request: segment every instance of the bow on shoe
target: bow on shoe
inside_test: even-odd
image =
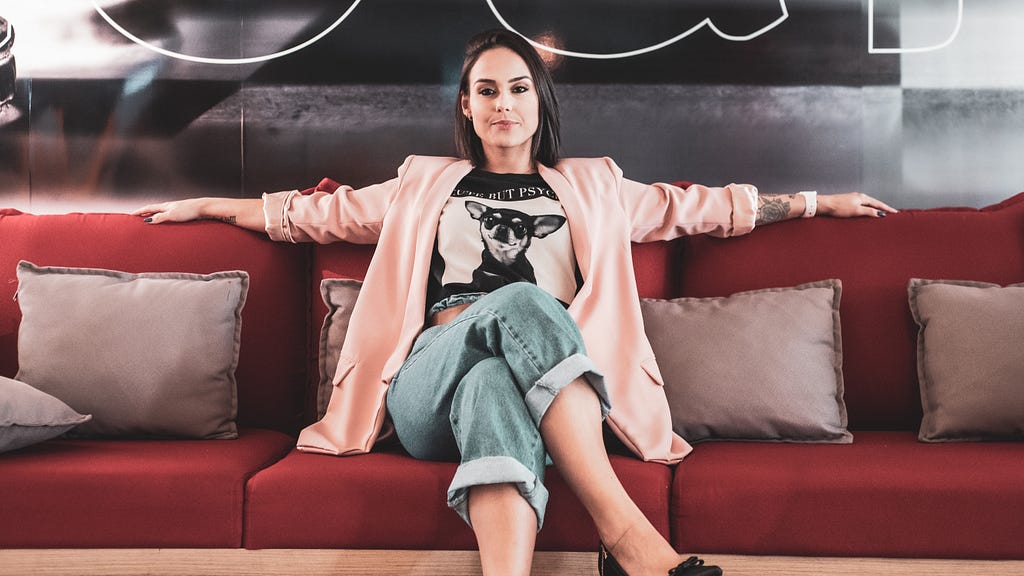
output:
[[[700,559],[696,556],[692,556],[674,568],[669,570],[668,575],[671,576],[721,576],[724,572],[717,566],[709,565],[705,566],[704,560]]]

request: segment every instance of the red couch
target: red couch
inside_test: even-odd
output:
[[[985,209],[906,210],[882,220],[803,219],[763,228],[745,237],[724,240],[701,236],[633,247],[640,294],[645,297],[722,296],[745,290],[838,278],[843,281],[842,324],[845,395],[854,442],[848,445],[706,442],[677,467],[640,462],[609,437],[614,467],[641,508],[678,549],[711,555],[1024,560],[1024,442],[926,444],[916,441],[922,413],[916,373],[916,328],[907,305],[907,282],[910,277],[967,279],[1004,284],[1024,282],[1024,193]],[[281,244],[215,221],[151,227],[130,216],[105,214],[33,215],[0,209],[0,376],[15,377],[20,308],[13,298],[19,259],[41,265],[109,268],[134,272],[247,270],[251,276],[237,377],[239,438],[231,441],[52,440],[0,456],[0,573],[15,573],[24,566],[68,562],[43,549],[143,549],[153,552],[151,568],[159,563],[159,549],[264,550],[270,549],[473,550],[474,535],[445,504],[444,493],[456,465],[415,461],[391,444],[364,456],[337,458],[296,452],[293,437],[315,414],[319,331],[326,311],[318,290],[321,278],[363,276],[373,247],[339,244],[324,246]],[[537,550],[593,553],[599,544],[585,512],[552,468],[547,481],[552,498]],[[245,553],[224,562],[246,573],[267,568]],[[989,564],[988,570],[1024,570],[1024,562]],[[371,561],[375,566],[391,552],[379,552]],[[73,564],[62,566],[69,573],[84,572]]]

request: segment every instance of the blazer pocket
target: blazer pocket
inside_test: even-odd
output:
[[[357,363],[355,360],[350,359],[343,355],[340,355],[334,377],[332,380],[332,386],[336,386],[342,382],[354,368]]]
[[[654,356],[647,359],[640,362],[642,368],[654,382],[660,386],[664,386],[664,381]]]
[[[356,364],[339,356],[338,364],[334,376],[331,380],[322,379],[317,388],[317,418],[320,419],[325,415],[335,388],[351,371]]]

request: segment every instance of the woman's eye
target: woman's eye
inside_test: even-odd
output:
[[[496,92],[492,89],[490,88],[486,88],[481,90],[480,90],[479,94],[483,96],[490,96],[494,94]]]
[[[529,90],[529,88],[525,86],[517,86],[513,88],[513,92],[516,93],[523,93]]]

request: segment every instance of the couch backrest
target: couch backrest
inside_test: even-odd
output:
[[[0,375],[13,377],[17,371],[17,334],[21,316],[19,306],[13,299],[17,287],[16,264],[22,259],[38,265],[105,268],[134,272],[177,272],[208,273],[224,270],[246,270],[250,275],[249,291],[243,313],[242,343],[237,371],[238,393],[238,421],[241,426],[265,427],[295,433],[302,422],[307,374],[307,351],[309,247],[272,242],[262,235],[217,222],[198,222],[183,224],[145,225],[139,218],[117,214],[30,215],[11,210],[0,210]]]
[[[1024,192],[990,209],[906,210],[885,219],[838,220],[825,218],[787,222],[759,229],[748,236],[723,240],[704,236],[632,246],[639,294],[644,297],[720,296],[746,290],[837,278],[843,280],[842,316],[846,397],[852,429],[916,429],[921,413],[916,371],[916,329],[907,305],[907,282],[911,277],[977,280],[1004,284],[1024,282]],[[11,377],[17,372],[17,333],[21,314],[13,296],[17,287],[15,268],[20,259],[44,266],[98,267],[137,272],[175,271],[201,273],[238,269],[249,271],[251,282],[243,317],[242,345],[238,370],[240,425],[265,427],[292,432],[313,419],[319,375],[317,354],[320,330],[326,310],[319,293],[320,280],[334,277],[363,278],[374,247],[343,244],[312,246],[272,242],[262,235],[215,222],[151,226],[127,215],[103,214],[41,216],[0,209],[0,375]]]
[[[697,297],[722,296],[745,290],[792,285],[835,277],[843,282],[841,309],[845,393],[851,429],[916,429],[920,424],[921,410],[916,367],[916,326],[909,310],[907,285],[910,278],[974,280],[1002,284],[1024,282],[1024,192],[994,206],[979,210],[958,208],[902,211],[882,219],[840,219],[819,218],[786,222],[758,229],[747,236],[729,239],[695,236],[684,241],[679,295]]]

